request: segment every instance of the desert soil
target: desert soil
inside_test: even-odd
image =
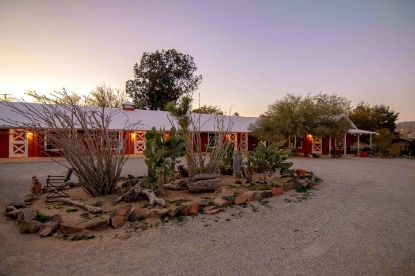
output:
[[[245,208],[237,206],[213,216],[201,215],[181,223],[171,222],[159,227],[135,231],[125,228],[114,230],[111,235],[100,236],[88,241],[67,241],[50,238],[42,239],[35,235],[20,235],[14,223],[0,215],[0,275],[54,275],[58,274],[97,275],[115,274],[146,275],[345,275],[355,274],[376,275],[415,275],[415,160],[391,160],[348,158],[334,160],[328,159],[294,158],[295,167],[313,171],[326,181],[305,200],[295,193],[271,198],[268,204],[254,204]],[[51,162],[0,162],[0,203],[2,207],[7,199],[27,190],[30,184],[32,175],[36,174],[41,181],[49,174],[61,174],[66,170]],[[143,159],[130,159],[123,172],[139,175],[145,172]]]

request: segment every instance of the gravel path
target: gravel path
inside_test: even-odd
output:
[[[255,208],[244,208],[236,207],[216,216],[200,216],[189,220],[181,225],[174,223],[133,234],[127,239],[120,239],[116,234],[126,233],[124,229],[114,231],[114,238],[104,239],[99,237],[90,241],[68,242],[51,239],[42,240],[34,235],[21,235],[16,233],[16,226],[0,217],[0,274],[24,275],[29,274],[45,275],[62,274],[93,275],[97,274],[168,275],[347,275],[353,274],[376,275],[415,275],[415,160],[345,159],[312,159],[294,158],[295,167],[312,170],[326,181],[309,199],[297,203],[288,195],[271,199],[268,207],[257,204]],[[26,170],[30,168],[37,171],[42,168],[53,171],[48,163],[0,163],[0,201],[9,195],[23,190],[22,183]],[[131,159],[128,164],[126,171],[142,166],[142,159]],[[291,199],[290,203],[283,199]]]

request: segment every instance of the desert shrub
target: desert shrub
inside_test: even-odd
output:
[[[272,144],[267,146],[262,143],[260,143],[254,151],[248,154],[248,161],[255,172],[264,174],[268,172],[272,172],[279,168],[281,171],[281,173],[286,173],[292,165],[292,162],[286,162],[290,155],[288,150],[280,149],[280,144]]]

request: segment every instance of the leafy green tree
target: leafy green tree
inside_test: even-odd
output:
[[[302,138],[305,134],[309,133],[321,136],[324,135],[332,135],[336,133],[342,133],[350,128],[350,123],[344,116],[350,108],[350,102],[346,98],[335,95],[320,94],[313,97],[309,96],[302,97],[289,94],[282,99],[278,101],[274,104],[269,106],[267,111],[261,115],[259,119],[255,124],[250,126],[250,129],[258,139],[273,142],[279,141],[290,135],[296,137]]]
[[[373,139],[373,144],[375,152],[376,152],[381,155],[387,155],[389,152],[389,148],[392,143],[395,137],[395,134],[387,128],[383,128],[378,130],[377,131],[379,135],[375,135]]]
[[[197,68],[193,58],[189,55],[178,52],[174,49],[158,51],[152,53],[144,52],[140,64],[135,64],[134,69],[134,79],[126,82],[126,92],[132,98],[134,103],[138,108],[154,110],[160,109],[164,110],[167,103],[171,101],[175,102],[183,95],[190,95],[198,88],[203,76],[195,74]]]
[[[122,107],[123,103],[128,101],[128,98],[125,92],[119,89],[114,89],[109,86],[104,85],[97,86],[95,90],[91,91],[89,95],[86,99],[86,104],[94,106],[105,107]]]
[[[375,118],[374,110],[366,103],[365,102],[361,102],[350,112],[349,117],[359,129],[362,129],[371,131],[375,131],[378,127]]]
[[[393,133],[395,133],[396,127],[396,122],[399,116],[399,113],[393,111],[390,106],[380,105],[369,106],[367,103],[361,102],[350,112],[349,117],[355,124],[358,128],[372,131],[376,131],[385,128],[389,129]]]
[[[204,105],[196,109],[193,109],[192,112],[197,113],[208,114],[212,114],[223,115],[224,114],[222,110],[219,107],[210,105]]]
[[[309,97],[305,98],[289,94],[282,99],[278,101],[274,104],[269,106],[267,111],[263,114],[260,117],[256,124],[250,126],[250,129],[257,138],[261,140],[265,140],[271,142],[275,142],[284,139],[285,135],[293,134],[302,137],[306,131],[306,127],[305,123],[307,115],[306,113],[312,111],[312,109],[306,108],[311,106]]]

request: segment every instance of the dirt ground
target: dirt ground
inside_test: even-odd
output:
[[[311,170],[326,182],[308,197],[302,198],[295,193],[271,198],[268,204],[255,203],[245,208],[238,206],[216,215],[201,215],[195,218],[190,218],[181,223],[173,222],[143,231],[131,231],[123,228],[114,230],[110,236],[102,237],[98,234],[95,239],[87,241],[64,241],[51,238],[42,239],[35,235],[21,235],[13,223],[0,216],[0,275],[52,275],[59,274],[96,275],[120,274],[125,275],[288,275],[346,275],[354,274],[377,275],[415,275],[415,160],[389,160],[350,158],[336,159],[293,158],[295,167]],[[37,175],[41,181],[49,174],[63,173],[65,169],[49,162],[13,163],[1,162],[0,167],[0,204],[4,205],[5,200],[27,190],[33,174]],[[123,173],[144,174],[145,170],[143,159],[130,159]]]

